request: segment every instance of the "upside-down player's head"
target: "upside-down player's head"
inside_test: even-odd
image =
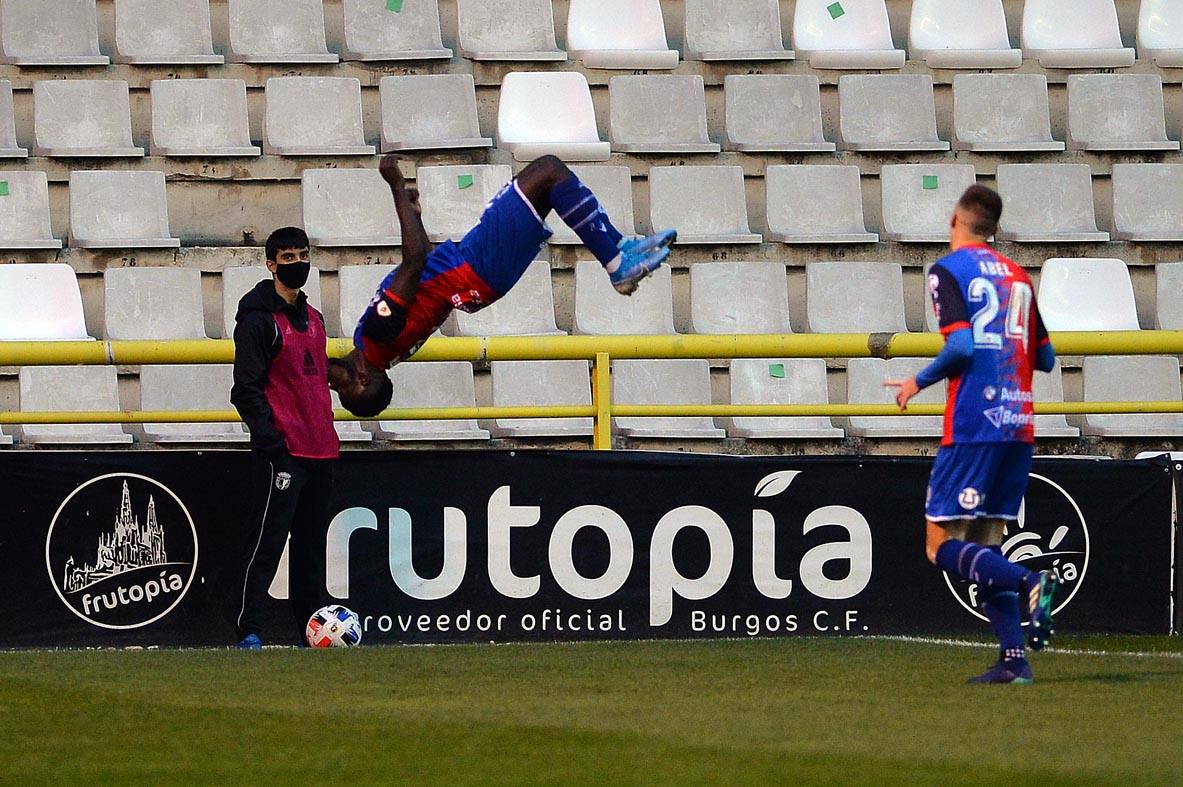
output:
[[[973,239],[985,241],[996,233],[1003,208],[1001,197],[992,189],[979,185],[973,185],[968,188],[959,199],[950,223],[952,240],[955,244],[959,237],[963,240]]]
[[[374,417],[387,408],[391,401],[393,389],[392,383],[385,371],[377,368],[368,363],[360,351],[356,349],[342,359],[329,359],[328,378],[329,386],[338,393],[342,405],[356,416],[363,417]]]

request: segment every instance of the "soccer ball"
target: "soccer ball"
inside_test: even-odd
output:
[[[346,607],[339,605],[329,605],[322,608],[312,615],[306,626],[306,638],[308,645],[315,648],[348,647],[359,645],[362,637],[362,629],[357,615]]]

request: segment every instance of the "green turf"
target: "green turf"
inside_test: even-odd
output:
[[[445,783],[649,783],[738,782],[984,784],[1183,783],[1183,658],[1164,656],[1140,658],[1049,653],[1033,657],[1037,680],[1034,686],[972,687],[962,683],[994,658],[990,650],[877,640],[787,639],[751,641],[377,648],[336,651],[133,651],[0,653],[0,751],[5,752],[5,781],[115,783],[235,782],[248,783],[440,782]],[[1183,653],[1178,638],[1061,639],[1060,647]]]

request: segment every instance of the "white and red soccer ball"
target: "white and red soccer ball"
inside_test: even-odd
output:
[[[312,615],[306,626],[306,641],[310,647],[318,648],[339,647],[352,647],[360,644],[362,637],[362,629],[357,615],[346,607],[339,605],[329,605],[322,608]]]

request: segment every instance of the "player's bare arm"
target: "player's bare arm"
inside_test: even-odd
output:
[[[422,221],[418,190],[407,186],[400,169],[398,156],[390,154],[383,157],[379,166],[379,172],[391,189],[402,233],[402,262],[386,288],[387,294],[402,301],[403,309],[414,298],[418,288],[422,271],[432,247]]]

